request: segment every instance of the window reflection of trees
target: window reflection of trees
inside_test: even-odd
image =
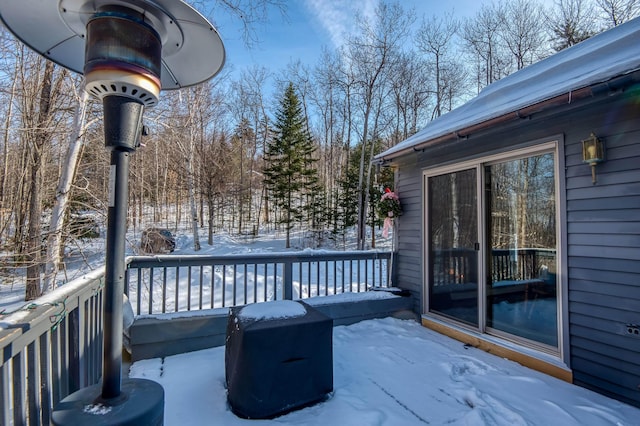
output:
[[[431,261],[432,277],[434,285],[439,285],[457,283],[477,283],[477,254],[475,247],[477,240],[477,219],[476,168],[429,178],[430,208],[430,223]]]
[[[447,248],[473,248],[477,240],[477,231],[475,226],[477,219],[476,192],[476,169],[472,169],[434,177],[430,179],[430,189],[431,239],[432,247]]]
[[[497,249],[536,248],[556,248],[556,224],[554,170],[554,159],[552,153],[541,155],[497,164],[488,166],[487,180],[490,181],[490,190],[491,194],[490,203],[492,248]]]

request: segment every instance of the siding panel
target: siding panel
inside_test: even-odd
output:
[[[592,223],[586,222],[581,223],[579,222],[569,222],[567,226],[569,235],[581,233],[596,234],[636,234],[640,233],[640,222],[625,222],[622,221],[618,222],[613,222],[602,224],[599,226],[594,227]],[[630,212],[632,215],[634,212]],[[626,219],[630,220],[631,218]]]
[[[611,322],[611,329],[622,329],[626,324],[633,323],[637,323],[637,311],[633,310],[622,310],[615,307],[599,305],[597,304],[596,297],[592,294],[589,299],[594,304],[588,304],[581,301],[571,301],[569,305],[571,315],[572,314],[580,314],[586,316],[591,317],[594,326],[601,320]],[[570,292],[570,298],[575,296],[575,292]]]
[[[573,257],[569,259],[569,267],[588,269],[593,268],[595,264],[599,270],[606,271],[631,272],[636,274],[640,274],[640,263],[636,260],[612,259],[608,259],[604,263],[600,258],[580,257]]]
[[[640,195],[640,183],[634,183],[630,184],[609,186],[606,191],[602,191],[602,188],[600,187],[601,192],[597,198],[602,199],[606,199],[610,197],[631,196]],[[594,199],[593,188],[586,187],[584,188],[580,188],[569,190],[567,190],[567,200],[582,199]]]
[[[640,204],[640,196],[630,196],[626,197],[613,197],[607,198],[607,202],[603,203],[601,199],[594,199],[572,200],[567,203],[567,209],[571,211],[592,210],[624,209],[637,209]],[[636,164],[640,164],[640,159],[638,159]]]
[[[620,297],[640,299],[640,286],[630,285],[626,277],[634,275],[622,273],[583,269],[570,269],[570,273],[573,279],[572,284],[572,289],[590,292],[598,294],[601,290],[603,283],[609,285],[610,289],[608,294],[615,294]]]
[[[640,247],[633,248],[617,247],[607,247],[591,245],[569,245],[569,256],[582,256],[595,257],[600,256],[601,258],[624,259],[635,260],[640,259]]]
[[[422,271],[421,267],[422,259],[422,238],[421,234],[422,224],[422,173],[415,163],[400,167],[397,176],[397,191],[403,207],[403,214],[398,220],[397,226],[398,240],[398,247],[396,286],[410,291],[415,302],[414,309],[416,313],[422,313]]]
[[[590,358],[591,354],[575,349],[581,356],[575,356],[573,361],[574,365],[574,379],[577,383],[601,393],[621,399],[631,404],[637,405],[637,387],[640,383],[635,380],[637,376],[613,369],[607,366],[593,362]]]
[[[640,235],[630,235],[626,234],[620,235],[609,235],[605,238],[600,238],[596,237],[592,234],[588,234],[571,234],[569,237],[569,244],[583,245],[606,246],[629,247],[640,247]]]
[[[633,314],[637,313],[638,306],[640,305],[640,299],[633,299],[628,297],[622,298],[606,294],[607,295],[599,294],[597,300],[597,307],[608,307],[612,309],[616,309],[622,311],[628,311]],[[594,300],[594,293],[589,293],[580,291],[570,290],[570,297],[573,302],[580,302],[588,305],[592,305]]]
[[[571,329],[572,335],[576,340],[573,342],[575,346],[587,349],[597,349],[601,353],[607,353],[612,347],[616,349],[616,356],[623,360],[635,360],[637,363],[637,355],[640,350],[640,338],[626,334],[624,327],[617,327],[609,321],[605,320],[594,320],[586,315],[582,315],[576,314],[573,319]],[[595,342],[610,347],[596,347]]]

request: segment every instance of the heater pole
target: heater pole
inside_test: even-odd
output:
[[[123,311],[123,303],[125,268],[125,255],[128,201],[128,187],[130,156],[138,144],[142,128],[143,105],[133,99],[117,96],[108,96],[103,99],[105,136],[105,147],[111,150],[109,181],[108,216],[106,250],[105,279],[103,368],[102,399],[107,400],[119,397],[121,390]]]
[[[110,188],[109,202],[114,201],[108,208],[108,220],[106,250],[104,315],[104,347],[102,397],[106,399],[117,398],[120,394],[122,361],[123,303],[124,286],[126,218],[127,214],[129,159],[130,153],[126,151],[115,150],[111,151]]]

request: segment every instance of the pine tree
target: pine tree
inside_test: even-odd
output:
[[[290,232],[296,222],[310,221],[313,215],[314,198],[319,190],[317,171],[315,167],[316,160],[313,155],[316,148],[308,131],[301,105],[292,83],[288,84],[280,103],[280,107],[276,114],[276,119],[273,138],[268,142],[265,151],[265,166],[264,173],[270,201],[277,210],[277,221],[286,227],[286,248],[290,248]]]

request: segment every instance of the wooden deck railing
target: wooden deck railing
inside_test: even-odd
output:
[[[0,400],[2,409],[0,413],[0,425],[48,425],[52,407],[63,398],[81,388],[97,383],[101,376],[103,321],[103,271],[96,271],[83,278],[73,281],[26,306],[22,310],[0,319]]]
[[[392,254],[388,252],[312,252],[262,255],[223,256],[170,256],[134,257],[127,259],[127,292],[137,313],[158,313],[236,305],[279,299],[296,299],[348,292],[367,291],[370,287],[388,287]],[[95,271],[85,277],[64,285],[17,312],[0,318],[0,426],[48,425],[52,407],[68,395],[81,388],[97,383],[102,373],[103,305],[104,273]]]
[[[302,299],[318,296],[324,296],[348,292],[363,292],[372,287],[389,287],[391,252],[351,252],[257,254],[226,256],[160,256],[132,258],[128,264],[126,277],[129,298],[135,314],[153,314],[235,306],[272,300],[289,299]]]

